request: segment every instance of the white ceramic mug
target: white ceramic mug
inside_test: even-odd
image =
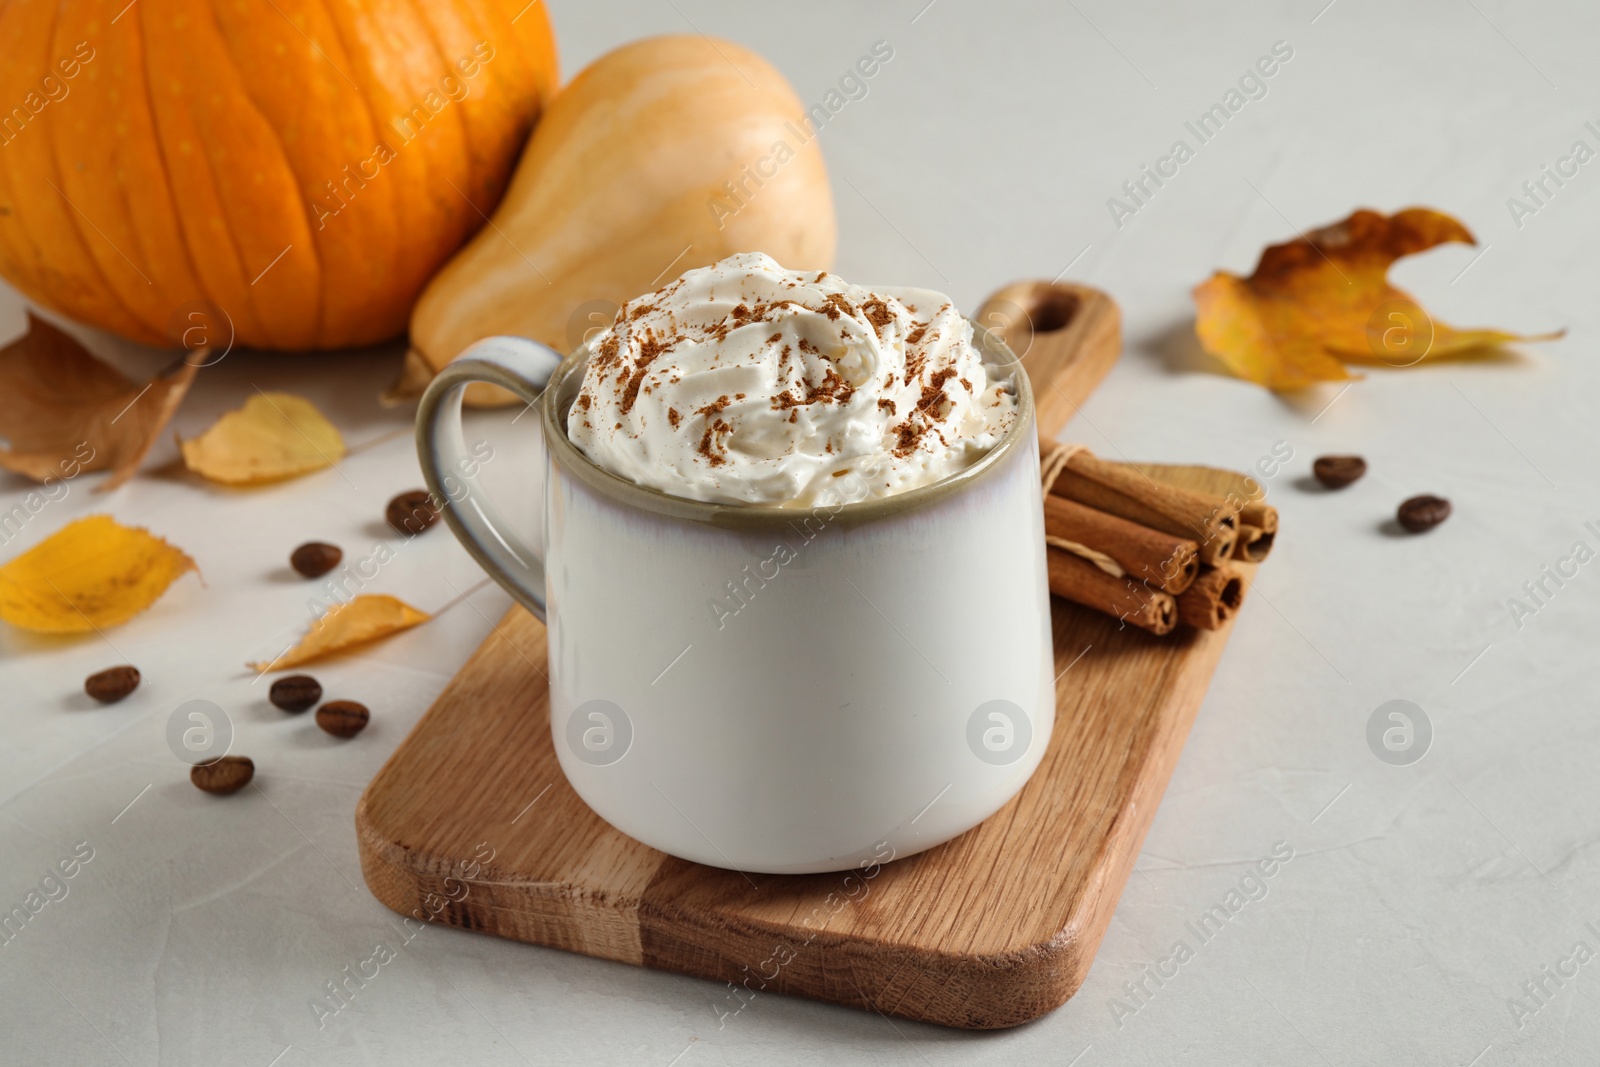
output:
[[[815,508],[732,506],[676,498],[613,475],[586,458],[566,437],[566,415],[583,379],[587,348],[566,358],[531,340],[498,336],[475,344],[431,383],[418,410],[418,442],[423,471],[451,529],[493,578],[548,625],[551,733],[563,770],[577,793],[610,824],[653,848],[696,862],[749,872],[800,873],[849,869],[931,848],[978,824],[1014,796],[1036,768],[1051,737],[1055,706],[1040,480],[1032,398],[1026,375],[1002,343],[975,327],[976,340],[997,377],[1014,381],[1019,415],[1001,443],[974,465],[935,484],[886,498],[851,501],[850,478],[840,478],[843,500]],[[461,394],[474,381],[502,385],[539,410],[543,439],[542,540],[504,521],[477,483],[461,429]]]

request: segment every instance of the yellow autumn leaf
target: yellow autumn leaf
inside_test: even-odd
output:
[[[283,480],[332,466],[346,454],[342,435],[308,400],[291,394],[258,392],[239,410],[228,412],[198,437],[180,442],[184,462],[189,469],[213,481],[231,485],[257,485]]]
[[[0,568],[0,618],[20,628],[43,633],[81,633],[120,625],[146,609],[183,573],[197,569],[189,555],[143,529],[121,525],[108,515],[96,515],[76,520]]]
[[[365,594],[332,607],[314,623],[299,643],[274,660],[247,664],[253,669],[262,672],[294,667],[403,631],[428,620],[431,616],[391,596]]]
[[[1342,221],[1264,251],[1254,273],[1246,279],[1220,270],[1192,291],[1197,309],[1196,331],[1204,349],[1243,378],[1279,391],[1352,378],[1346,362],[1406,367],[1428,360],[1469,357],[1508,342],[1556,339],[1565,331],[1528,336],[1495,329],[1458,330],[1434,319],[1408,294],[1389,283],[1386,272],[1397,259],[1447,243],[1476,244],[1465,225],[1444,212],[1412,207],[1390,216],[1362,208]]]

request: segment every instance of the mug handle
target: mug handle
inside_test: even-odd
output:
[[[467,451],[462,424],[462,397],[469,384],[483,382],[506,388],[532,408],[540,401],[545,386],[563,358],[550,347],[521,337],[499,336],[475,342],[432,379],[419,403],[416,426],[418,455],[428,489],[439,502],[446,523],[474,559],[520,603],[542,621],[546,620],[545,562],[499,513],[478,483],[476,459]]]

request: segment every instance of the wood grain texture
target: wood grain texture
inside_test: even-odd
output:
[[[1039,436],[1051,441],[1113,367],[1121,352],[1121,311],[1113,299],[1101,290],[1073,283],[1026,281],[1009,284],[988,297],[973,317],[976,322],[997,334],[1017,354],[1033,385]]]
[[[620,961],[710,978],[705,997],[712,1010],[731,1014],[760,992],[789,993],[962,1028],[999,1028],[1026,1022],[1060,1005],[1081,985],[1103,936],[1230,630],[1153,636],[1060,600],[1053,601],[1059,711],[1044,761],[1020,794],[980,826],[930,851],[850,874],[746,875],[673,859],[617,832],[584,805],[560,772],[549,729],[543,625],[513,607],[369,785],[355,810],[362,869],[373,894],[402,915]],[[1072,372],[1071,360],[1057,360],[1051,373]]]

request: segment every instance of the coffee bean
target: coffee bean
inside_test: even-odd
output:
[[[366,727],[370,717],[368,709],[360,703],[346,700],[335,700],[323,704],[317,711],[315,716],[318,726],[332,735],[343,738],[353,737]]]
[[[396,495],[386,507],[386,519],[389,525],[401,534],[412,536],[422,533],[438,520],[440,513],[429,493],[423,490],[414,490]]]
[[[1317,458],[1313,465],[1313,476],[1322,484],[1330,489],[1341,489],[1353,483],[1365,474],[1367,466],[1363,458],[1353,455],[1330,455]]]
[[[307,578],[315,578],[326,574],[338,566],[342,558],[342,550],[335,545],[318,542],[309,542],[299,546],[291,552],[290,563],[295,571]]]
[[[133,692],[140,684],[141,676],[137,669],[128,665],[109,668],[88,676],[84,683],[85,692],[93,699],[104,704],[110,704],[121,700]]]
[[[1421,495],[1406,500],[1398,508],[1397,519],[1401,526],[1413,533],[1422,532],[1432,529],[1447,519],[1451,513],[1451,506],[1449,500],[1429,495]]]
[[[254,762],[246,756],[225,756],[213,761],[191,767],[191,781],[198,788],[211,794],[224,795],[236,792],[252,781],[254,772]]]
[[[310,675],[293,675],[276,680],[269,689],[269,701],[277,707],[287,712],[295,713],[302,712],[313,706],[320,700],[323,691],[321,685]]]

